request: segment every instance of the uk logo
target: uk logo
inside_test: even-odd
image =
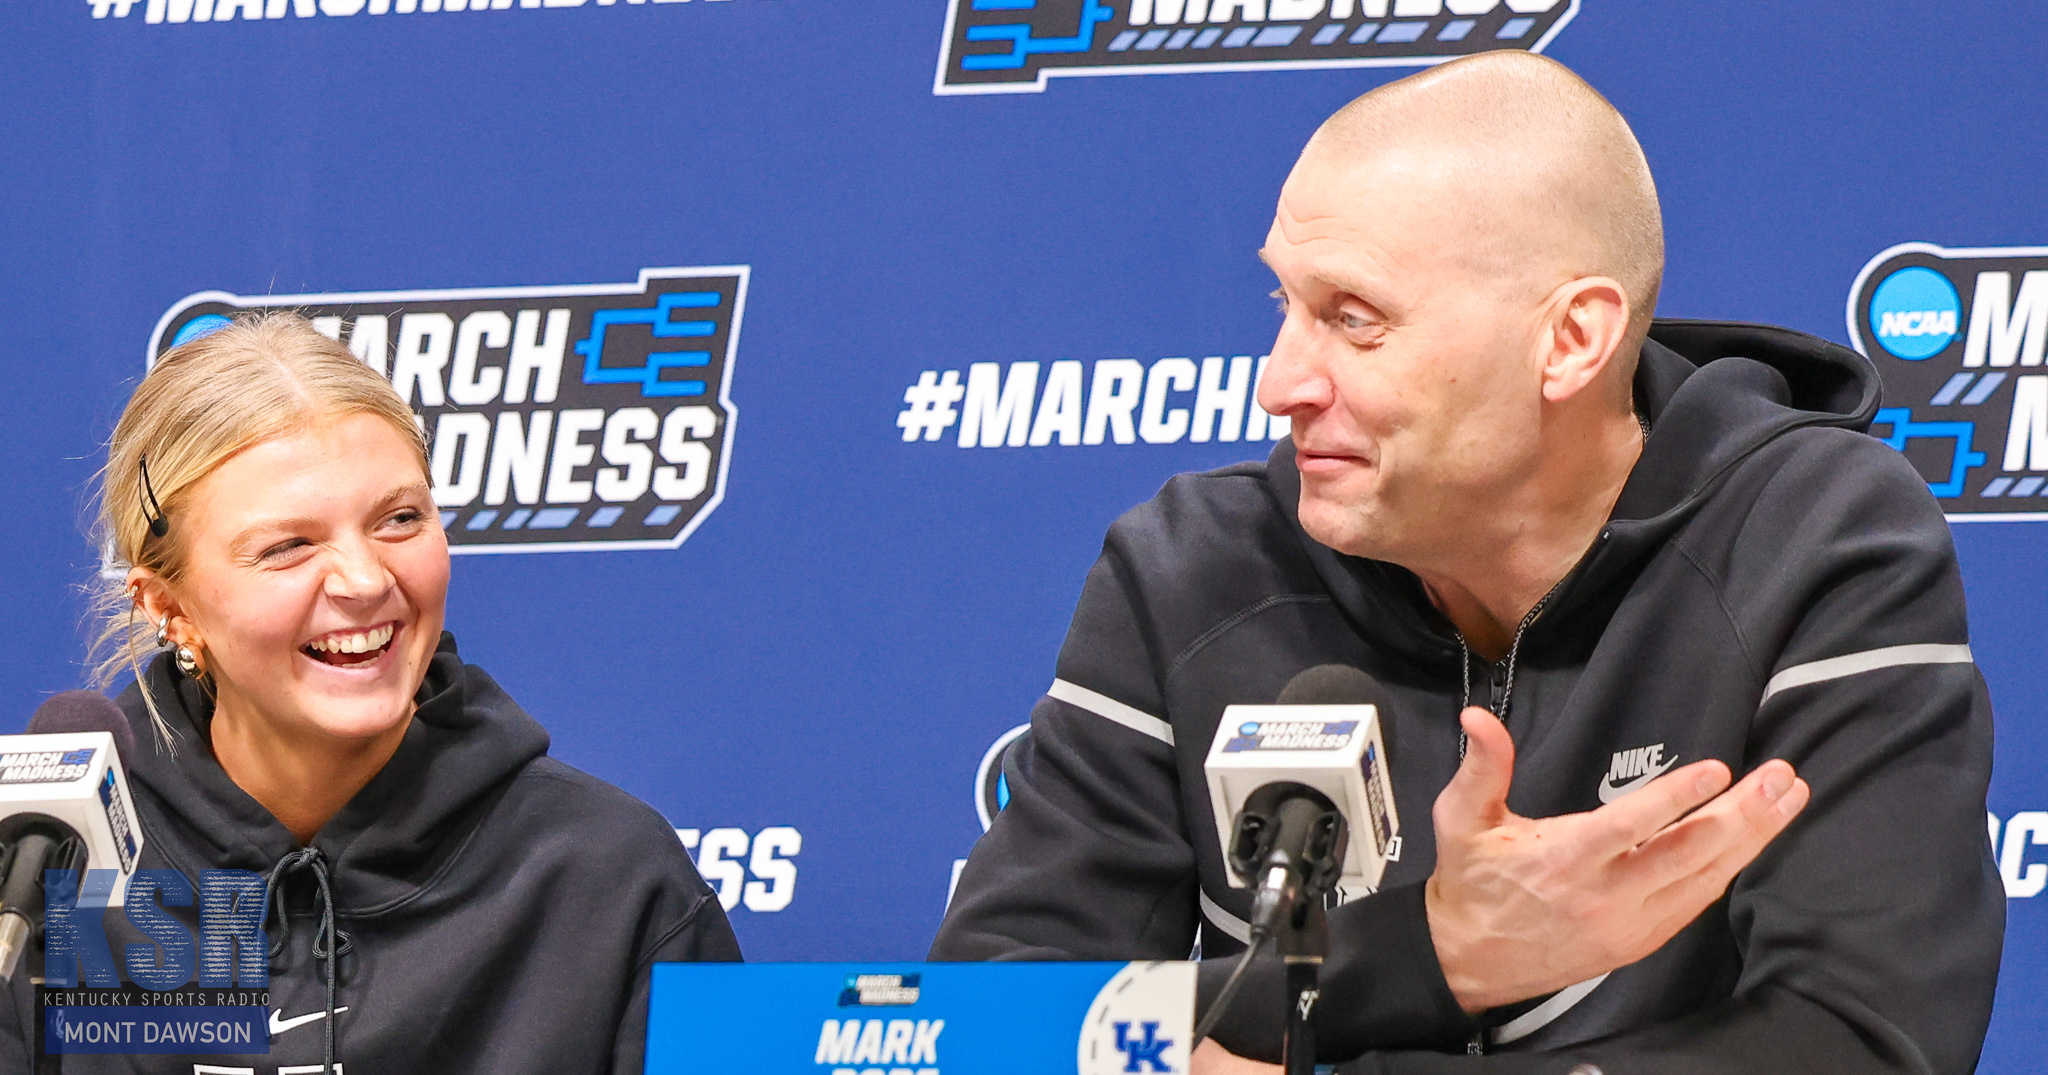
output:
[[[1908,243],[1885,250],[1866,264],[1852,288],[1846,311],[1851,340],[1879,369],[1886,405],[1878,412],[1871,432],[1905,455],[1922,474],[1952,520],[2048,518],[2048,369],[2042,367],[2048,345],[2048,247],[1950,249],[1924,243]]]
[[[1164,1058],[1166,1052],[1173,1044],[1173,1040],[1158,1038],[1160,1024],[1154,1020],[1140,1023],[1142,1037],[1132,1037],[1131,1022],[1114,1023],[1116,1048],[1125,1054],[1126,1060],[1122,1070],[1127,1073],[1150,1072],[1172,1072],[1172,1068]]]
[[[1043,91],[1049,78],[1116,74],[1427,65],[1498,48],[1541,52],[1578,12],[1580,0],[948,0],[946,25],[934,90],[938,95]]]
[[[750,273],[748,266],[643,269],[636,283],[339,293],[246,297],[211,290],[187,296],[164,314],[149,345],[149,359],[225,324],[238,312],[267,308],[295,309],[385,377],[416,412],[429,438],[432,488],[453,553],[677,548],[723,500],[736,410],[728,393]]]

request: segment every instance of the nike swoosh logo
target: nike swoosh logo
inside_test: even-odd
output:
[[[302,1025],[325,1018],[327,1014],[324,1010],[289,1019],[282,1018],[282,1009],[276,1009],[271,1012],[269,1023],[269,1032],[273,1037]],[[346,1005],[336,1009],[336,1014],[350,1010]]]
[[[1666,760],[1659,766],[1621,785],[1615,785],[1604,778],[1598,790],[1598,797],[1603,804],[1611,803],[1639,789],[1672,768],[1677,759],[1672,758]]]

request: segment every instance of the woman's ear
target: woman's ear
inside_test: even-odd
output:
[[[126,590],[136,605],[137,614],[167,637],[172,644],[184,645],[196,642],[191,625],[184,617],[182,609],[162,578],[152,568],[132,567],[127,575]]]

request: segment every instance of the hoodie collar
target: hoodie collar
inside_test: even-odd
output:
[[[372,913],[419,890],[506,783],[549,748],[548,734],[479,668],[461,663],[452,635],[444,633],[419,691],[414,717],[395,755],[311,841],[332,864],[337,900],[352,914]],[[165,655],[153,660],[144,676],[176,740],[175,755],[156,735],[136,684],[118,698],[136,733],[136,757],[123,759],[130,779],[145,786],[162,807],[165,823],[147,833],[175,867],[193,875],[205,868],[240,868],[265,873],[299,846],[289,830],[226,775],[211,751],[208,731],[213,711],[212,700]]]
[[[1878,408],[1879,386],[1874,366],[1858,353],[1813,336],[1778,327],[1731,322],[1660,320],[1654,322],[1637,366],[1633,392],[1651,430],[1600,538],[1562,583],[1525,641],[1525,648],[1539,644],[1545,626],[1565,622],[1576,611],[1623,584],[1713,492],[1732,466],[1779,436],[1810,425],[1866,431]],[[1267,463],[1270,489],[1334,600],[1358,629],[1378,644],[1415,659],[1455,661],[1459,652],[1453,625],[1431,604],[1417,576],[1398,565],[1340,554],[1309,537],[1298,522],[1300,478],[1290,437],[1276,445]]]

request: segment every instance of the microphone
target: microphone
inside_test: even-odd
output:
[[[1390,789],[1383,689],[1362,670],[1339,665],[1322,665],[1300,672],[1286,686],[1275,705],[1233,705],[1225,710],[1204,765],[1212,806],[1233,888],[1256,886],[1247,946],[1192,1035],[1196,1045],[1219,1023],[1262,945],[1275,938],[1286,969],[1287,1026],[1283,1040],[1283,1066],[1288,1075],[1310,1075],[1317,1060],[1310,1012],[1320,994],[1316,979],[1329,943],[1323,897],[1332,890],[1370,892],[1378,885],[1399,823]]]
[[[1321,665],[1296,675],[1273,705],[1235,705],[1226,709],[1205,764],[1211,800],[1233,888],[1259,884],[1254,918],[1267,902],[1291,904],[1305,894],[1320,895],[1333,889],[1365,894],[1378,886],[1399,822],[1391,791],[1383,689],[1367,673],[1342,665]]]
[[[0,737],[0,872],[0,980],[9,980],[42,915],[45,870],[114,870],[116,882],[102,904],[89,898],[80,905],[121,907],[144,840],[118,753],[133,749],[133,732],[124,713],[98,692],[78,690],[56,694],[36,710],[26,734]]]

